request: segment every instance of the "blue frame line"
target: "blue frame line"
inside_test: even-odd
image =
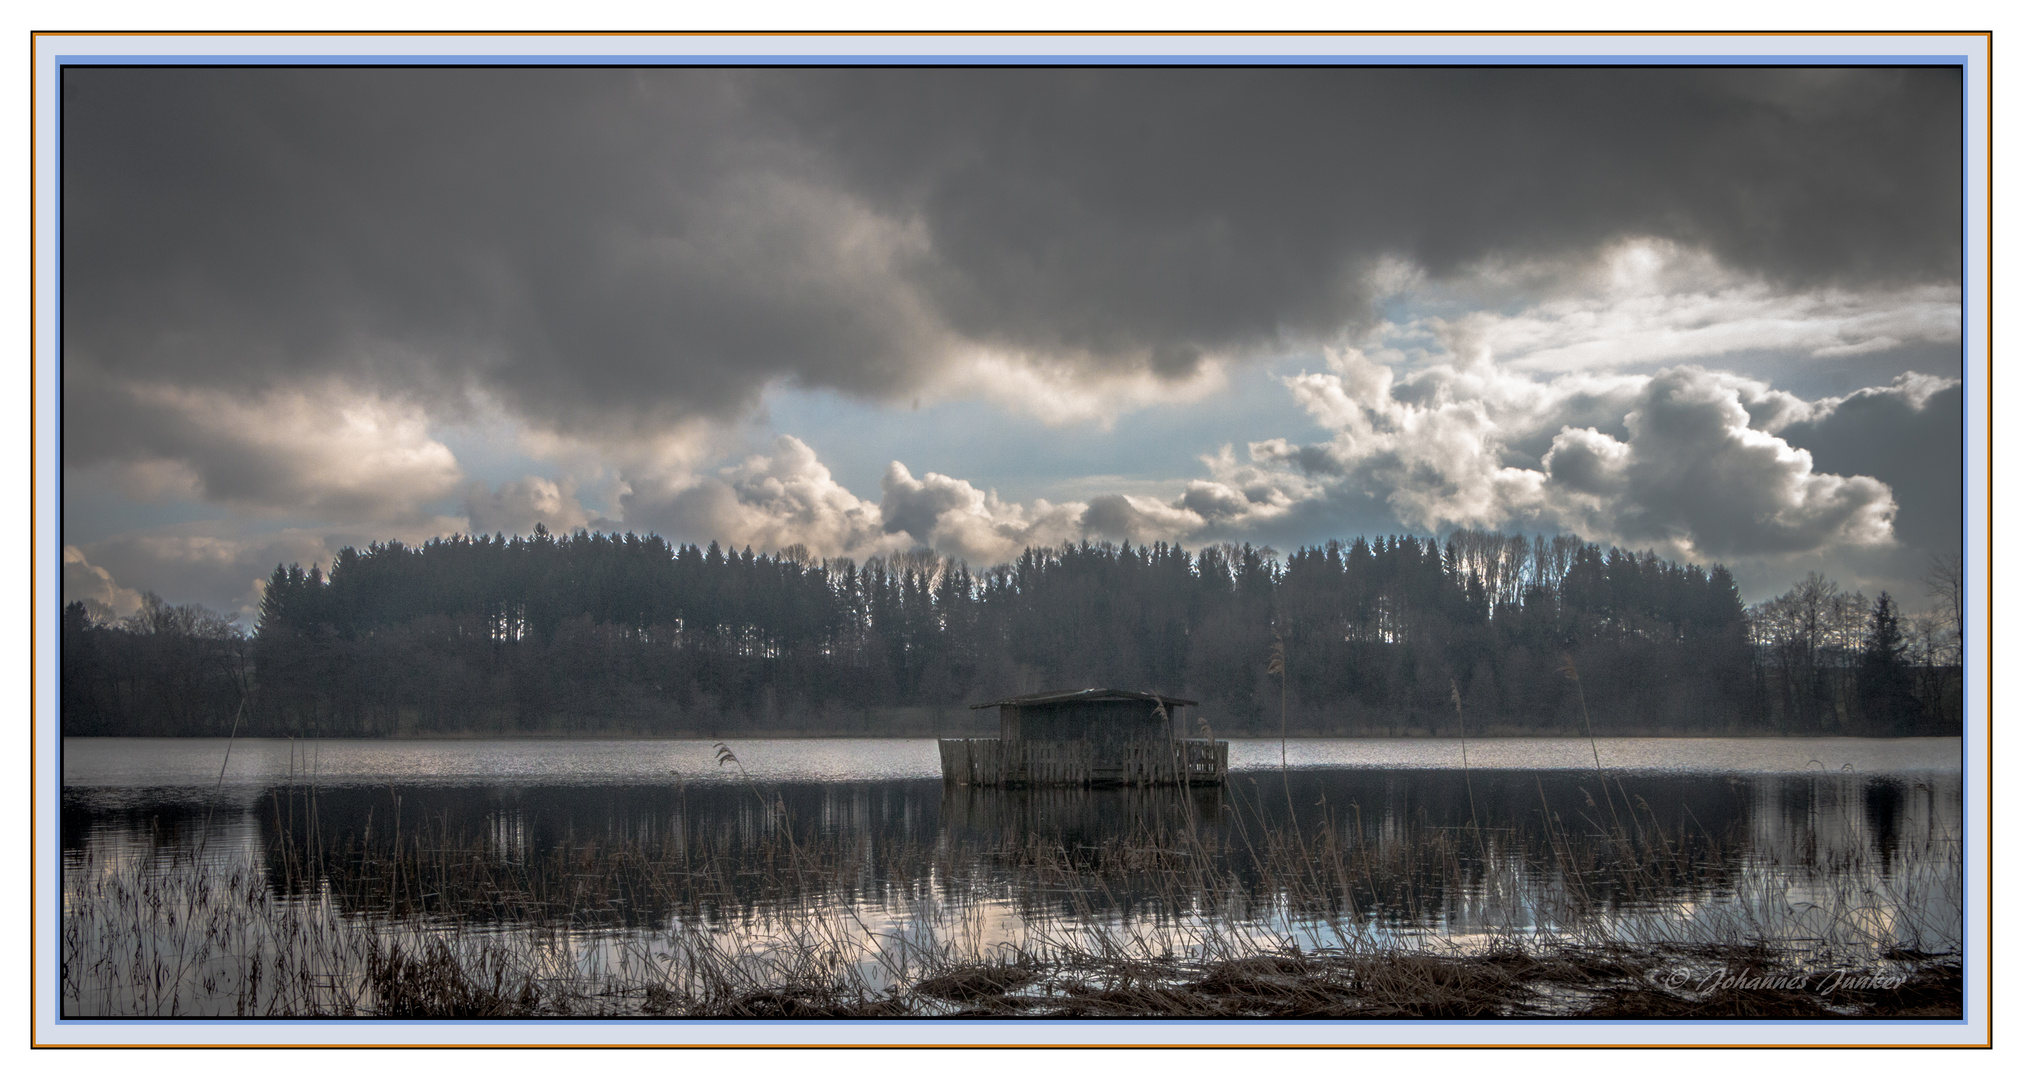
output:
[[[1963,54],[1727,54],[1723,55],[1555,54],[729,54],[209,54],[54,54],[53,206],[55,223],[52,340],[55,350],[52,429],[58,461],[54,482],[58,550],[62,547],[63,473],[60,462],[63,433],[63,238],[62,69],[67,66],[151,65],[446,66],[891,66],[953,65],[982,67],[1171,66],[1605,66],[1697,67],[1731,65],[1959,66],[1965,76],[1977,58]],[[285,1025],[334,1026],[355,1030],[385,1025],[397,1027],[664,1026],[678,1031],[704,1025],[819,1030],[834,1027],[903,1031],[943,1025],[1013,1026],[1042,1032],[1064,1022],[1026,1018],[898,1018],[886,1020],[795,1020],[568,1018],[537,1020],[442,1020],[183,1018],[66,1018],[57,1009],[53,1028],[219,1025],[241,1027]],[[1607,1027],[1722,1027],[1945,1029],[1972,1026],[1964,1011],[1961,1019],[1881,1019],[1841,1020],[1716,1019],[1590,1020],[1545,1018],[1516,1019],[1343,1021],[1230,1018],[1065,1021],[1071,1031],[1138,1030],[1175,1025],[1222,1027],[1333,1027],[1348,1036],[1364,1028]],[[1966,381],[1970,267],[1969,199],[1974,181],[1966,165],[1973,136],[1967,78],[1962,80],[1961,362]],[[1970,506],[1971,462],[1966,431],[1973,416],[1962,415],[1962,507]],[[56,801],[60,810],[63,752],[59,701],[55,733]],[[1963,960],[1972,953],[1975,919],[1964,919]],[[1963,813],[1961,827],[1963,852],[1971,841],[1977,821]],[[60,943],[60,917],[47,927],[53,954]],[[61,672],[61,633],[51,635],[56,671]],[[1962,555],[1966,554],[1970,518],[1962,514]],[[1966,782],[1967,736],[1962,730],[1961,771]],[[1972,892],[1965,901],[1973,912],[1983,897]],[[54,874],[60,899],[62,872],[60,856]],[[61,1001],[60,973],[50,998]],[[59,553],[57,607],[61,611]],[[1992,353],[1983,376],[1992,377]]]

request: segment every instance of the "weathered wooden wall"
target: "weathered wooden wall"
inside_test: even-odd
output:
[[[1014,742],[998,739],[944,739],[939,744],[944,781],[956,785],[1015,786],[1144,786],[1224,783],[1227,771],[1227,742],[1203,740],[1122,741],[1081,738],[1038,740],[1029,738]]]

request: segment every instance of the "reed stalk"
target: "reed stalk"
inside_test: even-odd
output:
[[[1355,806],[1320,810],[1314,828],[1268,818],[1249,786],[1232,784],[1205,818],[1148,797],[1135,818],[1080,841],[1023,823],[881,847],[815,831],[739,770],[752,800],[767,812],[750,834],[684,826],[662,833],[569,839],[515,856],[443,814],[403,814],[395,791],[392,833],[341,834],[326,824],[316,784],[276,788],[265,802],[276,826],[261,860],[233,865],[180,853],[104,862],[88,848],[65,863],[61,996],[66,1016],[577,1016],[874,1017],[955,1015],[1220,1016],[1831,1015],[1854,999],[1768,998],[1683,992],[1655,983],[1652,972],[1859,962],[1902,973],[1916,989],[1855,1002],[1862,1015],[1958,1014],[1959,837],[1941,834],[1899,849],[1895,871],[1853,854],[1702,883],[1707,858],[1688,858],[1689,836],[1629,802],[1634,827],[1583,833],[1562,821],[1539,784],[1539,819],[1484,822],[1468,788],[1477,866],[1464,863],[1458,832],[1420,823],[1402,844]],[[1921,920],[1907,940],[1879,937],[1878,909]],[[1032,804],[1035,794],[1000,799],[1011,811]],[[1734,841],[1705,835],[1702,849]]]

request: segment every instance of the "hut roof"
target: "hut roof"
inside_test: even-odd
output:
[[[1132,700],[1154,702],[1168,706],[1194,706],[1199,702],[1152,693],[1112,689],[1091,688],[1079,690],[1054,691],[1015,697],[973,705],[972,710],[1007,705],[1022,707],[1040,706],[1080,702]]]

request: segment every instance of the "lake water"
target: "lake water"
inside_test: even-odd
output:
[[[68,912],[95,886],[197,864],[246,872],[266,896],[327,911],[331,920],[453,926],[461,933],[567,932],[569,963],[621,967],[698,932],[720,947],[760,956],[806,937],[805,919],[848,922],[853,961],[868,973],[907,949],[1228,948],[1232,933],[1258,947],[1409,943],[1462,950],[1515,936],[1730,941],[1764,936],[1802,948],[1941,951],[1959,946],[1961,784],[1959,739],[1494,739],[1458,740],[1294,740],[1269,740],[1232,740],[1230,784],[1201,790],[1005,791],[943,787],[934,740],[731,740],[728,757],[707,740],[236,741],[210,740],[64,739],[61,832]]]

